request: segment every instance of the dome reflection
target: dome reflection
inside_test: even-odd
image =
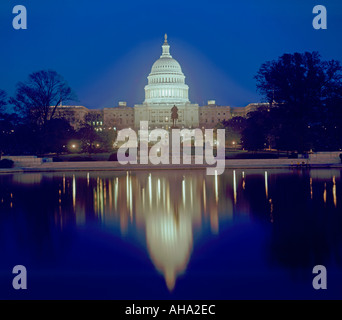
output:
[[[178,275],[185,271],[192,249],[193,239],[192,230],[191,217],[184,215],[179,216],[165,212],[155,216],[149,216],[146,221],[146,233],[147,245],[150,256],[157,270],[164,275],[167,286],[170,291],[174,288],[176,279]]]
[[[85,211],[85,206],[91,205],[94,215],[104,226],[112,230],[119,228],[123,236],[134,236],[142,231],[145,238],[147,251],[154,266],[164,276],[167,287],[170,291],[174,289],[177,277],[185,272],[190,259],[194,244],[194,234],[200,234],[197,232],[207,226],[206,230],[215,235],[219,232],[219,222],[225,219],[231,220],[233,216],[234,202],[234,196],[236,202],[236,193],[233,189],[233,176],[227,178],[215,176],[207,176],[204,170],[195,171],[185,172],[160,171],[151,173],[139,172],[121,172],[110,178],[105,173],[87,174],[85,181],[87,187],[72,176],[65,181],[66,190],[61,193],[62,204],[64,193],[72,195],[72,209],[76,214],[76,224],[81,225],[86,224],[88,219],[92,219],[89,213]],[[84,194],[87,190],[91,190],[91,197],[78,197],[80,193]]]

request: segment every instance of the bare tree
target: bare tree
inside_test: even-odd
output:
[[[9,121],[7,121],[5,113],[4,114],[5,108],[3,108],[7,105],[8,101],[6,92],[0,89],[0,159],[1,161],[3,151],[7,141],[6,142],[7,130],[9,125]]]
[[[11,103],[15,105],[16,109],[26,118],[31,122],[40,126],[45,126],[49,120],[53,119],[56,113],[57,107],[63,102],[71,101],[76,99],[74,94],[62,76],[55,71],[51,70],[43,70],[30,74],[26,82],[18,82],[15,97],[11,99]]]
[[[0,115],[4,110],[4,106],[8,105],[7,104],[7,96],[6,92],[0,89]]]

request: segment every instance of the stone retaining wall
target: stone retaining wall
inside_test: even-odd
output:
[[[42,164],[42,158],[38,158],[37,156],[3,156],[2,159],[8,159],[13,161],[14,163],[14,167],[29,167],[38,166]]]
[[[341,163],[341,159],[340,159],[339,155],[342,154],[342,151],[336,151],[334,152],[318,152],[310,154],[309,155],[309,160],[312,161],[322,163]]]

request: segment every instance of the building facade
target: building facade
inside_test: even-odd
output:
[[[167,34],[162,47],[162,54],[158,60],[152,65],[151,71],[148,77],[148,83],[145,87],[145,100],[143,104],[134,106],[135,127],[138,128],[142,120],[148,121],[150,128],[162,128],[168,130],[173,124],[171,117],[171,110],[175,105],[178,109],[177,127],[187,127],[191,128],[198,127],[199,123],[198,104],[192,104],[189,100],[189,96],[188,92],[189,88],[185,83],[185,78],[180,65],[170,54],[170,46],[167,41]]]
[[[185,81],[185,76],[182,71],[180,64],[170,55],[170,47],[166,34],[162,48],[162,55],[155,61],[147,78],[148,82],[144,89],[145,91],[145,99],[142,104],[137,104],[133,107],[127,106],[127,103],[122,101],[115,107],[100,109],[88,109],[83,106],[59,106],[57,112],[57,116],[68,120],[73,127],[77,130],[84,123],[94,126],[96,130],[110,129],[119,130],[125,128],[130,128],[138,130],[140,126],[140,121],[149,121],[149,129],[158,128],[169,130],[173,125],[173,121],[171,117],[171,110],[175,105],[178,110],[178,118],[175,125],[179,128],[214,128],[218,123],[238,116],[243,117],[247,117],[248,113],[252,112],[265,105],[264,103],[253,103],[243,107],[218,106],[214,100],[209,100],[207,105],[200,106],[189,101],[189,88]]]

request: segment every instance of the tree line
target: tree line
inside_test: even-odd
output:
[[[60,104],[72,101],[76,101],[77,97],[62,76],[55,71],[49,70],[44,70],[31,73],[25,82],[19,82],[16,87],[15,95],[9,98],[4,91],[0,89],[0,153],[11,154],[40,154],[69,152],[85,152],[90,153],[104,151],[112,151],[116,133],[106,131],[100,132],[96,132],[91,124],[91,119],[87,116],[77,131],[72,127],[67,119],[58,117],[57,109]]]
[[[219,128],[225,128],[227,145],[240,145],[247,150],[273,149],[296,152],[338,150],[342,150],[342,70],[340,62],[335,60],[324,61],[317,51],[304,53],[285,54],[277,59],[263,63],[255,77],[257,90],[265,103],[255,111],[249,113],[246,118],[236,117],[218,124]],[[25,82],[18,82],[14,97],[8,97],[4,91],[0,89],[0,153],[13,154],[33,154],[60,153],[68,150],[81,152],[112,151],[116,135],[114,131],[95,132],[91,119],[86,118],[79,130],[75,131],[67,120],[59,117],[56,111],[60,104],[78,100],[76,96],[62,76],[50,69],[31,73]],[[68,144],[75,139],[80,144],[72,150]]]
[[[318,52],[307,52],[303,53],[285,54],[275,60],[264,62],[255,76],[257,89],[266,103],[254,111],[249,113],[246,118],[239,117],[224,121],[219,125],[226,129],[228,142],[233,139],[237,140],[246,150],[274,149],[288,151],[306,152],[311,151],[338,151],[342,149],[342,70],[340,62],[335,60],[323,61]]]

